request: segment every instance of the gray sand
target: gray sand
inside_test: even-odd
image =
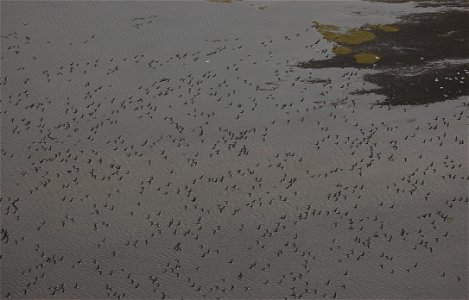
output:
[[[312,26],[312,20],[351,28],[367,23],[391,23],[404,13],[434,11],[439,8],[417,8],[411,3],[389,4],[351,1],[297,2],[284,1],[219,3],[215,2],[9,2],[1,1],[1,229],[1,298],[97,298],[235,298],[239,299],[318,298],[468,298],[467,123],[465,98],[419,106],[379,106],[383,96],[370,93],[362,95],[352,93],[374,88],[362,78],[369,71],[357,68],[299,69],[296,62],[332,57],[331,45]],[[468,74],[461,74],[456,80],[467,81]]]

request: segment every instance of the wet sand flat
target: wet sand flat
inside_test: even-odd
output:
[[[419,47],[431,38],[431,32],[412,42],[403,37],[423,26],[435,29],[442,40],[465,46],[464,19],[468,9],[459,1],[454,5],[416,2],[334,1],[211,1],[82,1],[1,2],[1,214],[0,299],[348,299],[467,299],[468,271],[467,52],[462,48],[442,49],[443,42],[427,49],[425,62],[411,60],[425,52]],[[379,53],[380,59],[369,63],[369,55],[353,56],[362,53]],[[377,38],[355,42],[372,32]]]

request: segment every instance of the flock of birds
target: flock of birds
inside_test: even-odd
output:
[[[1,298],[170,298],[334,298],[446,296],[467,296],[467,169],[466,102],[456,100],[424,106],[391,107],[377,104],[378,95],[356,95],[352,92],[368,88],[360,69],[306,70],[295,67],[294,62],[276,59],[283,46],[294,40],[319,57],[330,55],[331,46],[310,26],[296,32],[272,34],[257,42],[240,36],[204,38],[204,47],[157,55],[140,49],[130,56],[73,54],[59,58],[34,53],[35,47],[57,47],[63,40],[44,40],[30,33],[31,24],[23,22],[13,32],[2,31],[1,120],[2,124],[1,261],[2,271]],[[159,14],[150,14],[125,21],[130,31],[158,30]],[[96,31],[80,41],[70,42],[68,47],[90,47],[102,37]],[[457,80],[467,81],[468,73],[458,75]]]

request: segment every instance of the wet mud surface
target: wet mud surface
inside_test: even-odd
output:
[[[396,3],[400,3],[413,2],[417,3],[417,6],[422,7],[443,7],[441,6],[450,7],[468,7],[469,5],[469,1],[467,0],[432,0],[415,0],[411,1],[407,0],[367,0],[370,2]]]
[[[357,67],[378,70],[379,72],[365,75],[366,80],[379,86],[375,91],[388,97],[385,104],[395,105],[406,104],[422,104],[448,100],[468,94],[467,75],[469,68],[467,62],[469,56],[468,29],[468,11],[451,10],[450,11],[414,14],[402,17],[402,21],[392,25],[398,31],[390,31],[380,30],[374,26],[359,29],[373,33],[377,37],[366,42],[355,45],[347,45],[352,51],[345,51],[327,60],[313,60],[298,64],[303,68]],[[356,56],[364,53],[370,54],[371,60],[358,60]],[[372,54],[376,54],[376,59],[372,59]]]
[[[386,72],[365,75],[366,80],[379,86],[379,88],[371,91],[380,94],[388,95],[388,99],[382,104],[401,105],[414,105],[452,99],[468,94],[467,78],[469,74],[467,65],[453,65],[449,64],[441,67],[435,67],[416,75],[404,76],[398,72],[394,73]]]

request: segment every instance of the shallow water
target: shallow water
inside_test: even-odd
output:
[[[362,78],[370,69],[342,68],[300,69],[297,62],[333,57],[333,45],[314,29],[313,21],[352,29],[367,24],[392,24],[405,12],[428,12],[432,8],[414,8],[412,3],[388,4],[351,1],[295,2],[163,2],[2,2],[2,140],[1,207],[2,217],[1,298],[132,298],[346,298],[467,298],[467,124],[465,98],[419,106],[388,106],[375,104],[387,97],[366,91],[377,87]]]

